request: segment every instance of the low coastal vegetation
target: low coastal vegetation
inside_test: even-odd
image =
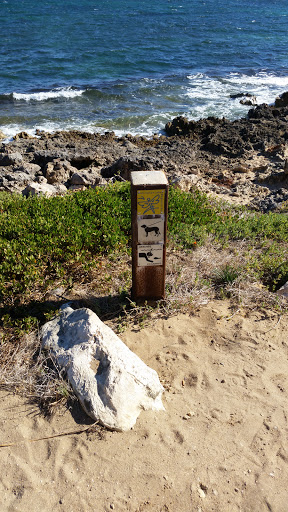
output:
[[[38,335],[39,327],[54,315],[62,304],[71,299],[77,307],[88,306],[119,331],[134,323],[141,327],[150,319],[183,311],[191,311],[210,298],[229,298],[234,308],[272,307],[281,312],[286,308],[285,301],[274,292],[288,280],[288,218],[286,212],[264,214],[218,201],[196,190],[186,193],[172,187],[169,192],[168,253],[166,299],[152,306],[148,304],[137,305],[130,299],[131,277],[131,251],[130,188],[128,182],[111,185],[51,198],[33,197],[26,199],[19,195],[0,193],[1,224],[0,229],[0,291],[1,305],[0,348],[1,352],[0,385],[10,389],[24,390],[27,395],[38,398],[42,404],[50,404],[69,397],[69,387],[51,360],[40,352]]]

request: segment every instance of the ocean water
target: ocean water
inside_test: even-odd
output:
[[[248,93],[255,95],[258,103],[272,103],[275,97],[288,89],[288,0],[178,0],[74,0],[0,0],[0,128],[8,138],[23,130],[33,134],[37,128],[52,131],[59,129],[78,129],[93,132],[115,131],[117,135],[126,133],[150,135],[162,131],[166,122],[179,114],[195,120],[212,115],[232,119],[245,116],[249,108],[240,104],[239,99],[231,99],[229,94]]]

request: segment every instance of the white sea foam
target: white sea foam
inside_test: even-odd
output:
[[[21,132],[24,132],[32,136],[36,136],[36,131],[42,131],[48,133],[54,133],[57,131],[69,131],[73,130],[82,131],[88,133],[99,133],[103,134],[108,131],[110,131],[105,128],[101,127],[94,124],[88,123],[71,122],[63,123],[46,122],[38,125],[32,128],[28,128],[27,126],[20,124],[12,124],[4,126],[0,126],[0,130],[4,133],[5,137],[1,142],[7,143],[11,141],[15,135]],[[118,137],[122,136],[129,132],[133,135],[143,133],[139,130],[119,130],[115,129],[117,130],[113,130]]]
[[[230,94],[245,93],[249,93],[256,97],[257,104],[265,103],[270,104],[274,102],[276,97],[288,89],[288,76],[278,77],[271,74],[267,74],[263,72],[253,76],[237,73],[231,73],[224,77],[210,77],[202,73],[198,73],[187,77],[190,83],[187,89],[187,95],[191,101],[187,115],[196,119],[207,117],[211,115],[220,117],[224,116],[231,119],[246,115],[247,109],[252,108],[240,104],[239,99],[234,99],[230,98]]]
[[[6,138],[0,142],[2,142],[6,143],[12,140],[15,135],[21,132],[24,132],[32,136],[35,136],[36,132],[36,130],[44,131],[50,133],[51,133],[58,130],[56,129],[61,129],[52,123],[46,123],[48,124],[38,125],[34,128],[27,127],[26,125],[22,124],[13,124],[2,126],[0,126],[0,130],[4,133],[5,137]]]
[[[76,90],[70,87],[65,88],[59,88],[48,91],[37,92],[33,93],[13,93],[13,97],[15,100],[34,101],[43,101],[62,97],[67,98],[72,98],[80,96],[86,91],[82,90]]]
[[[95,123],[84,122],[80,123],[79,120],[71,121],[64,123],[47,122],[38,125],[32,128],[27,127],[23,124],[12,124],[4,126],[0,126],[0,130],[4,133],[5,137],[1,142],[7,143],[12,140],[15,135],[21,132],[25,132],[32,136],[36,136],[36,130],[43,131],[49,133],[53,133],[57,131],[68,131],[73,130],[82,131],[88,133],[98,133],[103,134],[108,131],[113,131],[118,138],[129,133],[134,136],[139,135],[145,135],[146,137],[150,137],[159,132],[159,125],[157,126],[157,116],[155,115],[148,119],[147,121],[136,127],[127,126],[119,129],[113,127],[109,128],[100,126]],[[169,113],[161,115],[161,120],[159,124],[163,126],[171,119],[171,115]]]

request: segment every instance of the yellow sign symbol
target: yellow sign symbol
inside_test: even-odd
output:
[[[164,188],[159,190],[137,190],[137,215],[159,215],[164,214],[164,206],[165,192]]]

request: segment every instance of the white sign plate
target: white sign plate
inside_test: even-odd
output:
[[[156,218],[144,218],[138,217],[137,221],[138,227],[138,243],[142,244],[153,243],[157,242],[160,243],[164,243],[164,216]]]
[[[142,267],[151,266],[163,266],[163,244],[153,244],[149,245],[137,245],[138,259],[138,266]]]

